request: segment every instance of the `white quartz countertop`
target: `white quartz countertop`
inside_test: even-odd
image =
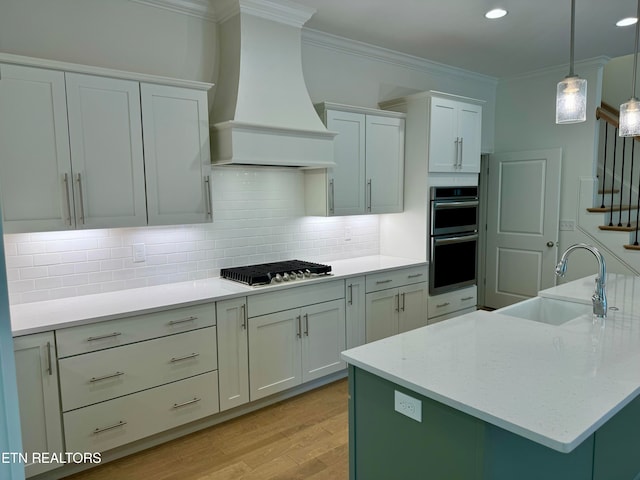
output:
[[[343,352],[343,359],[349,363],[409,389],[560,452],[570,452],[640,393],[640,316],[632,315],[633,293],[640,280],[634,277],[611,276],[610,305],[618,304],[621,310],[611,312],[603,324],[588,314],[557,326],[485,311],[479,311],[365,345]],[[548,296],[590,304],[593,291],[593,276],[540,292]]]
[[[386,256],[369,256],[343,260],[321,262],[332,266],[332,275],[316,279],[273,285],[252,287],[217,277],[215,278],[169,284],[39,302],[11,305],[11,322],[13,335],[18,336],[127,316],[131,314],[147,313],[173,307],[219,300],[305,285],[355,276],[413,266],[426,266],[425,262],[405,258]]]

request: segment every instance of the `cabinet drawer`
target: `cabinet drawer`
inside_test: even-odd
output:
[[[163,311],[73,327],[57,330],[56,335],[58,358],[70,356],[136,342],[215,325],[215,303],[207,303]]]
[[[477,288],[474,284],[474,286],[451,292],[447,292],[439,295],[428,297],[428,317],[431,318],[442,315],[477,306]]]
[[[325,282],[319,283],[311,281],[302,286],[267,292],[256,295],[252,295],[247,298],[248,312],[248,317],[253,317],[286,310],[338,299],[344,298],[345,292],[344,281],[339,280],[337,281]]]
[[[216,413],[219,411],[218,394],[218,372],[210,372],[198,376],[73,411],[62,414],[63,418],[67,451],[86,452],[102,452]]]
[[[217,369],[216,326],[203,329],[105,350],[59,360],[60,385],[63,411],[67,411],[160,385],[175,381]]]
[[[395,287],[426,281],[427,277],[427,266],[419,266],[367,275],[366,276],[366,292],[372,292]]]

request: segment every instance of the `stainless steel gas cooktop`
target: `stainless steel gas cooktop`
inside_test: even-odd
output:
[[[297,260],[284,261],[221,269],[220,276],[223,278],[247,284],[252,286],[283,282],[296,281],[331,274],[331,266],[327,265]]]

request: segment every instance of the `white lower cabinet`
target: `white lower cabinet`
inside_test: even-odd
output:
[[[431,324],[444,320],[468,313],[477,309],[477,286],[473,285],[465,288],[433,296],[429,296],[428,301],[428,323]]]
[[[345,285],[346,287],[345,297],[346,307],[346,348],[348,349],[363,345],[366,341],[366,327],[365,304],[365,276],[347,278]]]
[[[67,451],[90,452],[102,452],[132,442],[156,433],[217,413],[219,409],[217,372],[213,371],[183,380],[65,413],[64,420]]]
[[[14,349],[22,435],[23,449],[30,459],[32,453],[58,453],[63,452],[63,442],[57,374],[55,347],[55,341],[53,332],[38,333],[14,338]],[[58,463],[26,463],[25,468],[25,475],[29,477],[58,467]]]
[[[344,282],[341,281],[288,289],[282,292],[276,292],[249,297],[249,353],[250,399],[253,401],[298,385],[344,369],[346,365],[340,358],[340,354],[345,348],[345,315]],[[319,303],[308,305],[306,301],[311,296],[318,300],[329,300]],[[252,316],[251,311],[264,314]],[[270,313],[265,313],[265,309],[272,309]],[[287,310],[275,311],[279,307]]]
[[[413,267],[411,268],[398,270],[366,276],[365,316],[366,332],[365,338],[367,343],[427,325],[427,283],[423,281],[426,277],[426,267]]]
[[[216,303],[217,328],[218,336],[218,360],[219,382],[220,410],[223,411],[249,402],[249,366],[246,297],[240,298],[220,301]]]

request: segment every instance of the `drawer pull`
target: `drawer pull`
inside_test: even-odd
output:
[[[389,283],[393,281],[392,279],[388,279],[386,280],[376,281],[376,285]]]
[[[47,349],[47,372],[50,377],[53,373],[52,370],[52,366],[51,347],[51,343],[49,342],[48,341],[46,345]]]
[[[179,362],[185,360],[192,359],[199,356],[201,354],[197,353],[192,353],[190,354],[185,356],[179,357],[175,357],[171,358],[170,362],[173,363]]]
[[[475,298],[472,296],[468,296],[470,297],[465,297],[460,300],[464,302],[465,301],[473,300],[471,299]]]
[[[127,424],[127,422],[123,421],[119,421],[119,422],[113,425],[101,428],[95,428],[92,433],[94,434],[94,435],[117,428],[121,427]]]
[[[450,302],[446,302],[438,305],[436,305],[436,308],[440,308],[445,307],[450,305]]]
[[[197,320],[199,318],[196,316],[192,316],[182,319],[169,321],[168,324],[170,326],[178,325],[180,324],[189,322]]]
[[[406,277],[410,279],[414,278],[417,278],[423,276],[423,273],[419,273],[417,274],[409,275]]]
[[[201,401],[201,398],[194,397],[193,399],[179,404],[174,404],[172,408],[175,409],[176,409],[190,405],[198,402]]]
[[[89,383],[93,383],[101,381],[118,377],[124,375],[124,372],[116,372],[116,373],[103,376],[99,377],[92,377],[89,381]]]
[[[122,335],[122,333],[120,332],[112,332],[114,333],[98,336],[92,337],[88,337],[86,341],[90,342],[93,341],[101,340],[109,338],[116,337]]]

